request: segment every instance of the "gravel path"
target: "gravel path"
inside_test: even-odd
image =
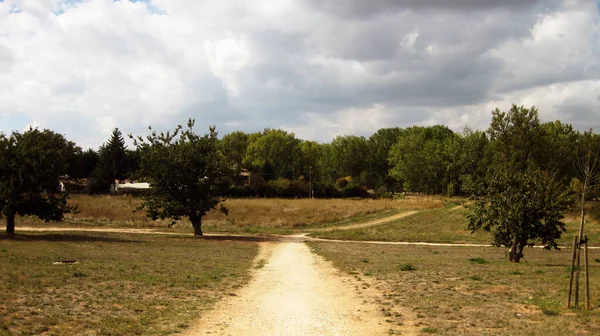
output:
[[[233,296],[219,302],[216,307],[201,318],[198,325],[194,326],[184,335],[386,335],[389,329],[376,304],[361,296],[354,288],[354,279],[344,276],[319,256],[312,253],[304,243],[289,242],[273,243],[261,243],[261,255],[258,259],[268,260],[264,267],[256,269],[252,282]]]

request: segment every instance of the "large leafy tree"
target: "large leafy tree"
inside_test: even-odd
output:
[[[391,166],[390,175],[403,183],[405,190],[430,193],[441,193],[447,186],[449,182],[449,172],[453,166],[453,161],[456,157],[453,153],[458,146],[453,143],[458,141],[458,136],[447,127],[438,125],[430,127],[412,127],[405,129],[398,139],[397,143],[392,146],[388,159]]]
[[[147,211],[148,216],[154,220],[170,218],[175,221],[185,217],[189,219],[193,227],[195,235],[202,235],[202,218],[209,211],[217,206],[221,201],[218,192],[216,181],[222,174],[223,156],[218,147],[217,133],[214,126],[209,128],[209,133],[201,136],[193,132],[194,120],[190,119],[185,130],[179,125],[173,132],[159,133],[153,132],[145,138],[140,136],[134,138],[134,143],[140,153],[140,169],[141,175],[146,177],[151,186],[148,194],[144,196],[143,206]],[[221,210],[226,212],[225,208],[221,206]]]
[[[265,129],[262,134],[249,137],[249,142],[244,160],[244,164],[251,168],[256,173],[264,176],[268,180],[282,178],[295,178],[299,176],[299,171],[301,152],[300,146],[301,142],[293,133],[289,133],[283,130],[275,129]]]
[[[15,132],[10,135],[0,134],[0,217],[5,217],[7,222],[6,233],[14,234],[16,215],[34,215],[46,221],[54,220],[58,221],[63,218],[63,214],[71,209],[67,204],[67,195],[57,193],[59,177],[68,171],[70,160],[80,149],[60,135],[49,130],[30,129],[22,134]]]
[[[509,247],[508,258],[511,262],[519,262],[523,255],[524,247],[533,245],[539,239],[546,249],[558,248],[557,241],[565,230],[565,224],[561,221],[565,212],[572,203],[570,192],[563,184],[556,181],[553,176],[533,168],[522,171],[505,169],[488,180],[484,189],[475,199],[469,219],[468,229],[474,231],[481,229],[488,231],[494,230],[494,245]]]
[[[510,110],[504,112],[497,109],[492,112],[492,121],[487,133],[490,135],[491,145],[496,155],[496,163],[501,166],[517,170],[522,170],[539,161],[539,157],[543,154],[541,148],[543,144],[542,140],[544,131],[539,121],[538,115],[538,111],[534,106],[527,108],[513,104]]]
[[[388,189],[392,189],[397,180],[390,176],[389,173],[391,166],[388,160],[389,154],[392,147],[397,141],[402,132],[402,128],[395,127],[393,128],[382,128],[368,138],[368,144],[369,170],[372,175],[376,177],[377,183],[376,181],[377,186],[384,186]]]
[[[226,135],[221,139],[220,144],[223,153],[225,157],[225,163],[232,173],[234,178],[237,180],[243,167],[243,162],[249,142],[249,135],[241,131],[237,131]]]
[[[364,137],[360,136],[346,135],[348,136],[337,136],[331,143],[331,162],[337,177],[348,176],[355,177],[359,177],[363,171],[368,170],[368,148],[367,141]]]

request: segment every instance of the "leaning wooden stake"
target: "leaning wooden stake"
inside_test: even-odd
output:
[[[571,267],[570,272],[570,278],[568,294],[567,308],[570,308],[571,304],[571,300],[573,283],[574,267],[576,255],[577,236],[575,236],[574,239],[572,253]]]
[[[576,266],[575,287],[575,302],[574,306],[577,310],[578,307],[579,299],[579,285],[580,281],[579,280],[580,272],[580,268],[581,246],[581,240],[577,245],[577,257]]]
[[[586,309],[590,311],[590,304],[589,283],[589,279],[588,258],[588,242],[587,235],[584,235],[584,242],[585,246],[584,250],[585,260],[585,269],[586,277],[585,281],[586,291]]]

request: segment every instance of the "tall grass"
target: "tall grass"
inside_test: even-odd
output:
[[[380,200],[362,199],[270,199],[260,198],[238,199],[227,199],[223,204],[230,210],[227,216],[216,210],[209,212],[204,218],[204,223],[207,227],[219,230],[224,229],[236,229],[269,228],[276,229],[280,228],[295,229],[323,225],[334,222],[350,221],[355,218],[365,216],[390,215],[401,211],[438,208],[444,205],[442,198],[428,197],[396,200],[384,199]],[[77,206],[78,212],[66,216],[65,225],[86,225],[136,227],[166,227],[169,221],[162,221],[154,222],[147,218],[145,211],[138,209],[142,203],[141,199],[129,196],[103,196],[73,195],[68,203]],[[187,221],[182,219],[183,225],[187,228]]]

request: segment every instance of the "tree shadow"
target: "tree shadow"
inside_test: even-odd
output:
[[[6,240],[19,241],[30,241],[67,242],[101,242],[124,243],[141,243],[141,241],[129,239],[103,236],[81,234],[65,233],[45,233],[41,234],[29,233],[24,234],[22,233],[11,235],[4,233],[0,233],[0,241]]]
[[[225,234],[221,235],[211,234],[212,235],[196,236],[191,236],[183,237],[179,236],[175,237],[170,237],[168,238],[189,239],[197,239],[215,241],[232,241],[255,242],[279,242],[286,241],[285,237],[275,236],[264,236],[242,235],[229,235]]]

